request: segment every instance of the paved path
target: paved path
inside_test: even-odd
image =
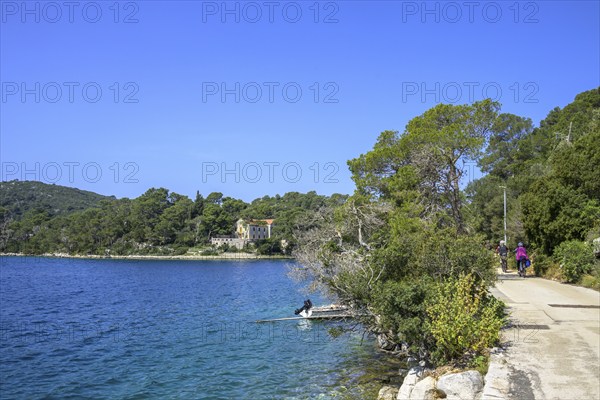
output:
[[[600,400],[600,293],[593,290],[559,283],[535,277],[519,278],[515,272],[504,274],[499,271],[499,280],[492,293],[507,304],[513,326],[503,332],[503,341],[507,347],[506,351],[493,356],[486,382],[483,399],[501,398],[523,400],[531,399]]]

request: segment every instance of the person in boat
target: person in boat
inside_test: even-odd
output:
[[[295,310],[295,315],[299,315],[306,316],[308,312],[313,306],[312,301],[311,303],[310,299],[308,299],[304,301],[304,305],[300,308]]]

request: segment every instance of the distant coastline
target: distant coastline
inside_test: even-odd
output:
[[[172,256],[164,255],[105,255],[73,255],[65,253],[26,254],[16,253],[0,253],[0,256],[31,257],[67,258],[80,259],[104,259],[127,260],[236,260],[271,259],[293,259],[293,257],[280,255],[274,256],[252,254],[250,253],[225,253],[217,255],[176,255]]]

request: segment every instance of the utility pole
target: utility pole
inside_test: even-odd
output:
[[[507,211],[506,192],[506,186],[500,186],[498,187],[503,188],[504,194],[504,240],[506,244],[507,242],[507,236],[506,231],[507,233]]]

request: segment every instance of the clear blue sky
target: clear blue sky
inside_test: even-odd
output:
[[[381,130],[403,130],[408,121],[439,102],[460,104],[495,96],[503,105],[503,111],[531,117],[537,125],[553,107],[569,104],[577,93],[600,86],[600,10],[598,1],[414,2],[395,1],[253,2],[155,1],[123,2],[65,2],[2,1],[1,8],[0,68],[2,91],[0,118],[2,179],[35,179],[122,197],[136,197],[151,187],[164,187],[187,196],[215,191],[246,200],[293,191],[315,190],[321,194],[350,193],[355,190],[345,162],[371,149]]]

